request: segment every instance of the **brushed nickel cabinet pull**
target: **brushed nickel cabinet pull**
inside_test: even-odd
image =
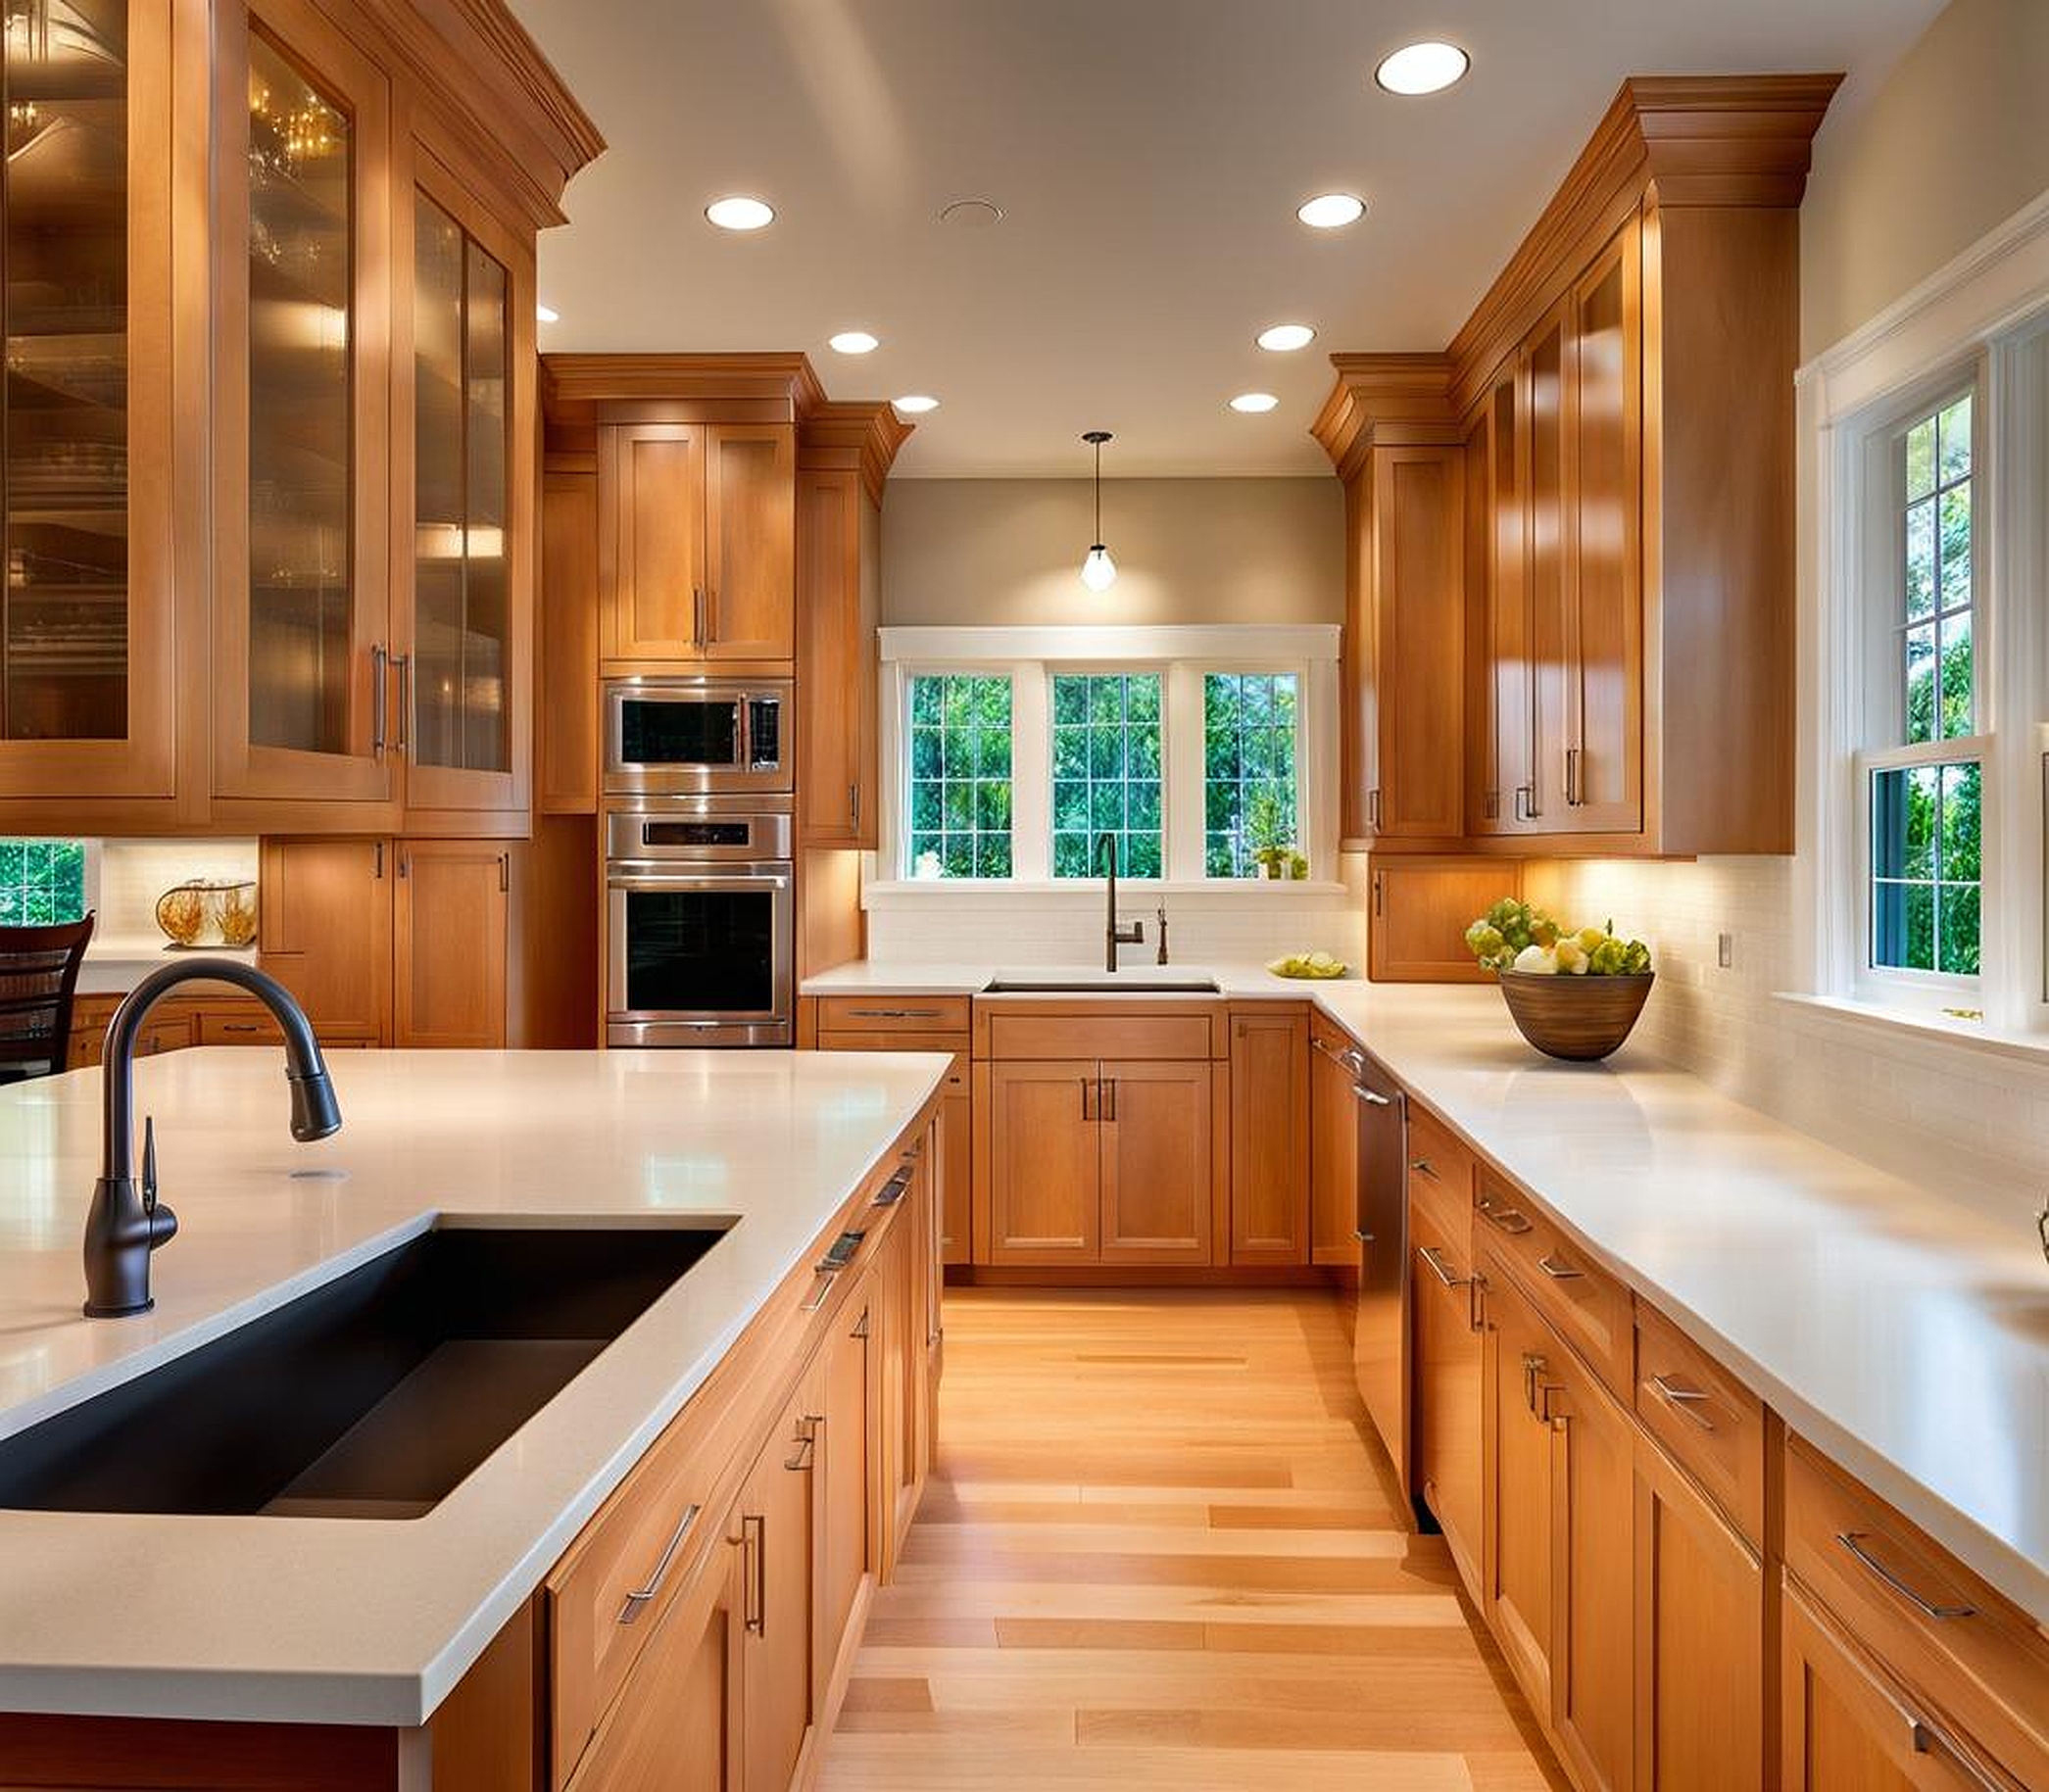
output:
[[[372,695],[371,749],[373,757],[381,757],[387,747],[388,703],[387,681],[388,653],[383,644],[373,644],[370,651],[372,662]]]
[[[1469,1331],[1478,1333],[1484,1333],[1487,1328],[1485,1298],[1488,1287],[1487,1280],[1477,1269],[1467,1280],[1468,1295],[1468,1315]]]
[[[677,1553],[700,1514],[700,1504],[692,1503],[687,1506],[661,1552],[648,1580],[643,1587],[627,1594],[615,1622],[623,1625],[635,1622],[646,1606],[657,1598]]]
[[[509,892],[509,852],[501,852],[498,856],[499,882],[499,890],[503,893]]]
[[[1521,1356],[1525,1386],[1526,1405],[1533,1415],[1537,1414],[1537,1378],[1547,1370],[1547,1359],[1540,1353],[1525,1351]]]
[[[853,1338],[867,1340],[871,1334],[871,1309],[864,1307],[858,1319],[849,1334]]]
[[[398,675],[399,686],[396,712],[396,737],[393,743],[393,750],[402,754],[410,749],[412,698],[412,655],[393,655],[390,662]]]
[[[1967,1619],[1976,1616],[1976,1608],[1972,1606],[1946,1606],[1931,1602],[1915,1590],[1879,1559],[1864,1546],[1864,1540],[1870,1533],[1848,1531],[1837,1534],[1836,1539],[1864,1568],[1928,1619],[1939,1622]]]
[[[1114,1124],[1117,1120],[1117,1079],[1109,1079],[1102,1082],[1099,1087],[1098,1102],[1102,1107],[1102,1117],[1108,1123]]]
[[[705,641],[704,608],[703,591],[701,587],[693,586],[693,607],[692,640],[693,645],[703,645]]]
[[[1547,1254],[1537,1259],[1537,1265],[1544,1275],[1553,1280],[1566,1280],[1583,1279],[1585,1272]]]
[[[1713,1431],[1718,1429],[1712,1420],[1698,1408],[1711,1400],[1711,1395],[1704,1390],[1682,1385],[1666,1375],[1653,1374],[1647,1382],[1655,1393],[1683,1417],[1704,1430]]]
[[[384,873],[384,843],[379,840],[373,843],[373,880],[382,880]]]
[[[894,1020],[910,1019],[941,1019],[941,1010],[929,1008],[858,1008],[848,1010],[850,1018]]]
[[[1355,1085],[1353,1091],[1356,1097],[1372,1106],[1384,1108],[1392,1106],[1391,1098],[1362,1085]]]
[[[1986,1774],[1944,1731],[1916,1717],[1908,1716],[1910,1745],[1914,1753],[1925,1757],[1938,1758],[1957,1768],[1977,1792],[2006,1792],[2005,1788]]]
[[[1379,787],[1375,787],[1368,792],[1368,809],[1369,825],[1376,831],[1381,830],[1383,813],[1382,793]]]
[[[742,1515],[742,1538],[744,1557],[743,1619],[744,1628],[765,1639],[766,1568],[765,1563],[765,1516]]]
[[[222,1032],[240,1034],[254,1034],[262,1032],[260,1023],[228,1021],[221,1023]]]
[[[1410,1170],[1437,1182],[1442,1182],[1432,1162],[1428,1158],[1421,1157],[1410,1160]]]
[[[1086,1076],[1080,1079],[1081,1092],[1081,1115],[1085,1122],[1096,1118],[1091,1106],[1091,1091],[1096,1080]]]
[[[852,829],[857,831],[860,824],[860,785],[856,782],[850,784],[849,791],[850,816]]]
[[[1476,1209],[1482,1217],[1499,1230],[1514,1235],[1525,1234],[1532,1230],[1532,1223],[1518,1209],[1497,1207],[1484,1197],[1476,1203]]]
[[[1469,1284],[1473,1279],[1469,1277],[1457,1277],[1435,1247],[1419,1247],[1419,1253],[1435,1276],[1447,1288],[1454,1288]]]
[[[817,1429],[824,1424],[824,1416],[806,1414],[800,1419],[793,1441],[793,1452],[785,1461],[786,1472],[806,1472],[811,1466],[815,1448]]]
[[[1525,784],[1519,784],[1513,790],[1513,817],[1518,822],[1526,822],[1534,818],[1535,812],[1532,802],[1532,786]]]

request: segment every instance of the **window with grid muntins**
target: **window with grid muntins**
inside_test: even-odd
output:
[[[923,674],[909,680],[909,855],[912,875],[933,854],[942,878],[1006,878],[1012,875],[1012,686],[1007,674]]]
[[[1155,673],[1058,673],[1052,677],[1051,871],[1056,879],[1098,875],[1098,855],[1103,835],[1117,838],[1119,874],[1135,878],[1160,878],[1163,866],[1161,677]]]
[[[85,847],[79,839],[10,838],[0,840],[0,926],[36,926],[77,921],[85,914]]]
[[[1299,845],[1297,754],[1298,682],[1294,673],[1211,673],[1204,676],[1204,871],[1212,878],[1245,878],[1261,876],[1260,849]]]
[[[1979,671],[1975,634],[1974,398],[1968,391],[1913,418],[1895,440],[1891,493],[1898,592],[1894,620],[1899,709],[1893,740],[1872,753],[1868,775],[1870,963],[1878,969],[1977,976],[1982,925],[1982,742],[1978,741]]]

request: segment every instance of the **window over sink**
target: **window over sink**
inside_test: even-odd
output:
[[[878,871],[886,882],[1058,887],[1102,876],[1101,838],[1116,838],[1120,878],[1162,886],[1216,886],[1258,879],[1336,880],[1337,626],[897,629],[882,630],[884,755],[896,774],[886,781]]]

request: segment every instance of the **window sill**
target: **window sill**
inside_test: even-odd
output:
[[[1938,1051],[1960,1050],[1976,1055],[2039,1067],[2049,1064],[2049,1034],[2004,1030],[1940,1014],[1893,1008],[1852,998],[1781,992],[1774,999],[1840,1019],[1900,1043],[1923,1046]]]
[[[969,903],[993,905],[1065,900],[1094,907],[1103,903],[1106,880],[1094,878],[1039,882],[1016,880],[893,880],[866,884],[861,895],[865,908]],[[1306,880],[1146,880],[1119,878],[1119,890],[1137,901],[1142,898],[1186,902],[1310,904],[1325,907],[1355,898],[1342,882]]]

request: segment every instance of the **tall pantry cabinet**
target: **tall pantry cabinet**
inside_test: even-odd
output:
[[[0,628],[0,827],[524,835],[530,825],[535,515],[534,245],[570,174],[604,147],[593,126],[499,0],[82,1],[7,42],[10,101],[4,301],[10,366],[3,510],[11,573]]]

